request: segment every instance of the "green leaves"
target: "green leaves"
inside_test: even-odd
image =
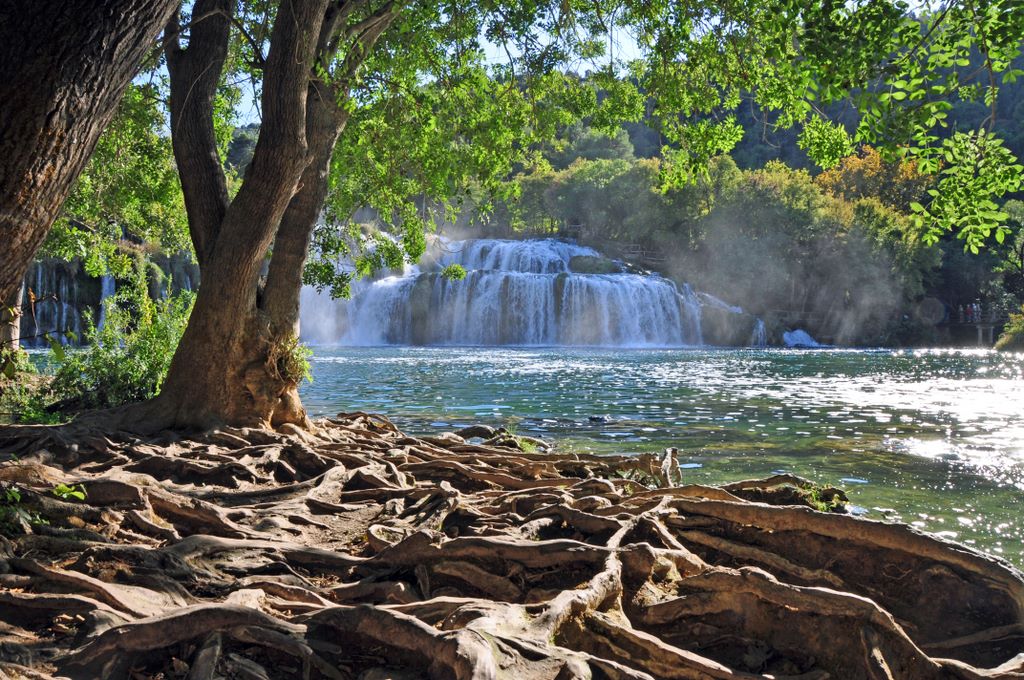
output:
[[[85,500],[87,496],[84,484],[70,485],[59,483],[51,489],[51,493],[55,496],[65,501],[73,499],[80,500]]]
[[[964,243],[964,249],[977,254],[991,236],[1001,244],[1009,230],[1006,222],[1009,216],[1000,209],[997,200],[1000,196],[1021,190],[1021,174],[1024,170],[1015,157],[998,138],[983,130],[979,132],[957,133],[942,143],[942,167],[937,185],[928,191],[929,199],[926,205],[915,203],[911,205],[913,217],[926,242],[935,243],[946,230],[952,229]]]
[[[87,324],[88,346],[82,350],[68,351],[54,339],[48,338],[55,363],[59,364],[50,389],[55,399],[72,409],[110,407],[155,396],[159,391],[190,314],[194,295],[184,291],[156,302],[149,297],[145,273],[141,265],[129,280],[120,286],[116,295],[105,300],[105,321],[102,328],[96,329]]]
[[[126,91],[114,120],[102,135],[88,164],[76,183],[42,249],[42,254],[68,260],[80,258],[88,275],[99,277],[109,273],[125,277],[131,265],[123,247],[125,239],[144,241],[152,247],[172,252],[191,249],[182,194],[167,132],[161,92],[158,85],[134,83]],[[230,128],[221,124],[219,132],[223,142],[230,137]],[[221,108],[233,106],[226,99]]]
[[[821,167],[827,169],[834,167],[844,158],[852,154],[854,150],[854,145],[850,136],[842,125],[832,123],[819,117],[815,117],[807,122],[798,139],[798,146],[805,151],[811,159]]]
[[[465,279],[467,273],[463,266],[458,264],[451,264],[444,267],[441,271],[441,276],[448,280],[457,281]]]
[[[662,189],[667,190],[696,182],[698,178],[706,178],[710,160],[716,156],[728,153],[742,139],[744,131],[732,115],[718,122],[707,120],[684,124],[679,123],[669,126],[666,133],[669,138],[677,140],[677,146],[668,146],[662,149],[662,153],[665,163],[662,168]]]
[[[508,178],[532,168],[543,169],[537,154],[578,120],[611,135],[623,121],[649,120],[664,142],[661,190],[671,193],[707,179],[713,158],[731,151],[745,132],[734,116],[739,107],[756,106],[763,127],[799,129],[798,144],[821,169],[834,168],[859,146],[873,144],[886,160],[908,159],[920,173],[936,175],[935,195],[911,208],[927,239],[952,229],[973,249],[1006,236],[998,201],[1014,188],[1015,159],[997,151],[990,130],[992,114],[970,135],[988,151],[966,151],[972,144],[950,141],[952,102],[969,99],[995,114],[999,83],[1013,83],[1024,71],[1014,68],[1024,24],[1018,0],[945,3],[935,11],[899,0],[858,0],[840,3],[745,0],[722,2],[603,0],[597,3],[544,0],[525,2],[407,3],[358,70],[346,69],[346,54],[360,54],[359,37],[345,37],[337,58],[319,64],[314,76],[337,87],[349,118],[333,159],[324,222],[317,230],[303,280],[344,297],[354,279],[416,261],[426,251],[426,234],[471,212],[485,220],[492,206],[522,189]],[[255,64],[273,18],[274,3],[245,4],[241,20],[257,40],[240,51]],[[826,119],[822,111],[846,99],[856,110],[845,125]],[[347,20],[353,27],[373,9],[357,9]]]
[[[55,337],[47,333],[43,336],[50,348],[52,356],[57,363],[63,363],[66,359],[67,353],[59,338]]]

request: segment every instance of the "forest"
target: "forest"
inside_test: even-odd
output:
[[[0,6],[0,678],[574,678],[1007,679],[1024,676],[1024,529],[1010,513],[1024,484],[1019,402],[1024,341],[1024,57],[1024,6],[1017,0],[909,4],[895,0],[728,2],[598,0],[444,3],[363,0],[45,0]],[[341,349],[311,342],[311,326],[329,327]],[[1000,352],[949,347],[995,343]]]

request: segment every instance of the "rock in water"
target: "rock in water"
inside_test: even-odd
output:
[[[487,440],[493,438],[498,431],[494,428],[486,425],[478,424],[457,430],[455,434],[465,439],[479,438]]]
[[[575,255],[569,259],[569,270],[574,273],[583,274],[615,274],[622,273],[623,269],[618,263],[610,259],[598,256],[590,255]]]

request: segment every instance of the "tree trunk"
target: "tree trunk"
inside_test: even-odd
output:
[[[259,277],[265,258],[310,159],[306,127],[307,94],[322,25],[327,14],[328,0],[284,1],[277,13],[290,19],[275,22],[264,74],[262,129],[244,182],[220,221],[211,219],[203,203],[210,197],[197,187],[183,186],[186,201],[203,220],[193,224],[193,209],[188,210],[193,237],[207,244],[201,262],[201,283],[189,324],[174,357],[160,395],[148,408],[138,429],[173,426],[206,428],[220,425],[269,426],[278,403],[289,382],[285,349],[277,340],[272,321],[259,304]],[[209,140],[191,128],[172,131],[176,135],[188,134],[194,144],[175,145],[175,153],[209,153]],[[175,92],[176,78],[172,75],[172,101],[188,93]],[[194,52],[195,58],[210,58],[207,48]],[[182,117],[180,126],[206,124]],[[226,30],[218,39],[227,40]],[[193,50],[192,42],[184,56]]]
[[[233,0],[198,0],[193,7],[193,15],[200,18],[190,28],[188,49],[181,48],[178,11],[174,13],[165,32],[166,56],[171,83],[170,114],[173,150],[184,194],[189,197],[186,206],[190,233],[198,264],[202,267],[206,262],[229,204],[226,176],[218,154],[214,120],[215,97],[228,51]]]
[[[276,237],[267,279],[260,305],[270,321],[272,340],[280,346],[299,336],[299,305],[303,271],[313,231],[327,196],[331,157],[338,139],[349,117],[343,107],[337,104],[337,93],[322,84],[311,87],[307,102],[307,138],[312,159],[300,179],[300,189],[292,199],[284,215]],[[277,376],[266,374],[263,379],[271,381],[270,390],[278,390],[278,398],[270,421],[275,426],[288,422],[304,426],[308,425],[308,419],[299,397],[297,379],[278,384]]]
[[[142,59],[180,0],[97,0],[93,2],[58,0],[34,0],[30,2],[0,0],[0,243],[4,244],[0,265],[0,300],[8,300],[21,285],[25,272],[49,230],[73,184],[89,158],[100,135],[110,121],[123,94]]]
[[[21,314],[22,310],[23,286],[19,286],[15,289],[15,293],[0,305],[0,350],[19,350]]]
[[[121,425],[142,431],[165,427],[268,426],[286,423],[310,426],[297,392],[300,378],[295,355],[302,270],[313,230],[324,204],[332,152],[347,119],[344,103],[354,74],[399,11],[391,2],[354,25],[344,23],[360,3],[284,0],[276,14],[290,20],[275,22],[263,74],[263,122],[253,158],[237,196],[225,205],[221,169],[207,161],[214,153],[208,126],[215,78],[182,77],[182,73],[203,74],[221,69],[229,27],[226,21],[211,22],[202,42],[193,37],[183,51],[178,45],[175,20],[168,27],[168,62],[171,73],[171,107],[176,115],[174,152],[182,168],[189,162],[205,179],[183,185],[193,240],[200,258],[202,281],[190,321],[157,400],[126,413]],[[341,34],[348,49],[333,85],[316,76],[314,65],[331,62]],[[265,283],[259,277],[272,244],[273,250]],[[199,0],[195,7],[214,8],[224,0]],[[230,3],[218,13],[227,16]]]

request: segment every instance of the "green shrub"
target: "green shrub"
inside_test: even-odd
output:
[[[297,385],[304,380],[313,382],[309,360],[313,353],[311,349],[300,342],[297,336],[291,334],[271,350],[270,361],[281,378],[290,383]]]
[[[50,388],[60,411],[110,407],[151,398],[157,394],[167,373],[173,355],[186,326],[195,296],[185,291],[173,296],[155,301],[149,297],[145,275],[140,271],[132,282],[104,302],[105,321],[101,329],[89,324],[86,331],[87,347],[81,351],[65,351],[58,346],[53,349],[59,367]]]
[[[0,536],[10,537],[30,533],[32,525],[48,523],[36,513],[26,508],[23,502],[21,490],[15,485],[0,481]]]
[[[43,381],[23,382],[5,385],[0,394],[0,423],[13,422],[25,424],[57,424],[66,420],[61,414],[52,412],[47,408],[52,400],[44,379]]]
[[[48,395],[46,388],[47,378],[42,376],[30,360],[27,353],[22,350],[0,349],[0,423],[16,422],[25,423],[54,423],[60,420],[45,411]]]
[[[31,362],[27,353],[20,349],[13,349],[5,347],[0,347],[0,381],[12,381],[16,379],[18,375],[24,373],[33,374],[37,372],[35,367]]]
[[[994,348],[1000,351],[1024,351],[1024,305],[1022,305],[1021,312],[1016,314],[1012,313],[1009,316],[1009,320]]]

